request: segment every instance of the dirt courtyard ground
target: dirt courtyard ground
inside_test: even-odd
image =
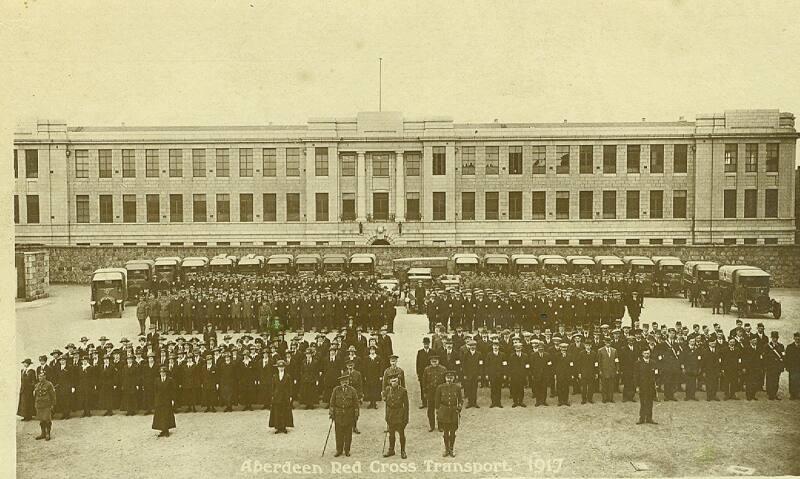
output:
[[[387,477],[391,472],[407,477],[553,477],[598,476],[639,477],[670,476],[727,476],[737,474],[733,466],[754,475],[800,475],[800,401],[767,401],[762,392],[757,401],[655,403],[654,418],[660,424],[636,426],[638,403],[623,403],[580,405],[580,397],[571,396],[572,407],[533,408],[526,389],[527,408],[511,408],[507,390],[503,394],[504,409],[489,409],[488,389],[479,390],[480,409],[464,409],[455,447],[456,458],[443,459],[441,433],[428,433],[425,411],[419,409],[419,390],[414,365],[416,352],[427,329],[425,316],[398,314],[393,343],[407,377],[412,411],[407,431],[409,459],[381,458],[384,423],[382,402],[377,410],[362,410],[351,458],[333,458],[333,436],[324,458],[320,456],[330,422],[325,410],[294,410],[295,427],[286,435],[275,435],[267,428],[268,411],[217,413],[179,413],[172,437],[157,439],[149,416],[95,417],[53,422],[53,441],[35,441],[38,423],[17,421],[17,474],[21,478],[88,477],[174,478],[277,476],[313,477],[351,472],[373,477]],[[134,307],[126,309],[123,319],[88,320],[88,287],[53,285],[50,298],[34,303],[17,303],[17,355],[19,360],[51,351],[85,335],[94,340],[104,334],[116,342],[123,334],[132,339],[138,331]],[[647,299],[641,320],[684,324],[720,322],[726,332],[734,326],[735,316],[712,316],[709,309],[691,309],[684,299]],[[764,321],[767,331],[778,330],[785,345],[794,331],[800,331],[800,290],[774,290],[774,296],[783,303],[784,319],[750,319],[751,324]],[[781,395],[787,396],[787,373],[782,374]],[[631,463],[648,467],[638,472]]]

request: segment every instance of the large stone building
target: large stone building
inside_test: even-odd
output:
[[[48,121],[17,130],[14,149],[16,243],[21,244],[74,245],[287,245],[439,244],[458,245],[791,244],[795,234],[795,116],[775,110],[749,110],[697,115],[696,121],[612,123],[455,123],[449,118],[406,119],[394,112],[360,112],[356,118],[312,119],[305,125],[238,127],[83,127]]]

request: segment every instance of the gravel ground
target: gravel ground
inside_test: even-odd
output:
[[[393,344],[407,375],[412,408],[408,429],[408,459],[382,459],[383,409],[362,411],[359,427],[363,434],[354,436],[352,458],[332,458],[333,436],[323,459],[320,455],[330,421],[323,410],[294,410],[296,428],[286,435],[274,435],[267,427],[268,411],[221,413],[178,413],[177,428],[169,439],[157,438],[149,416],[95,417],[54,422],[52,442],[33,441],[39,425],[17,421],[17,475],[25,478],[114,476],[141,477],[242,477],[271,474],[285,475],[291,469],[293,476],[304,477],[353,472],[375,477],[396,473],[409,477],[446,475],[450,477],[593,476],[649,477],[660,476],[733,476],[732,465],[747,468],[755,475],[800,475],[800,401],[768,401],[760,394],[761,401],[656,403],[654,413],[658,426],[637,426],[638,404],[627,403],[580,405],[579,397],[572,396],[572,407],[532,408],[511,408],[507,390],[503,393],[504,409],[489,409],[488,389],[480,390],[479,409],[464,410],[455,446],[457,458],[443,459],[441,434],[428,432],[425,411],[419,409],[419,389],[414,370],[415,354],[428,327],[424,316],[399,314]],[[87,334],[93,340],[104,334],[117,341],[123,334],[132,339],[138,331],[134,307],[126,310],[122,319],[89,320],[88,287],[53,285],[50,298],[32,303],[16,303],[17,355],[19,360],[58,348]],[[647,299],[641,320],[684,324],[720,322],[726,331],[734,326],[735,316],[713,316],[708,309],[692,309],[681,299]],[[784,319],[763,318],[767,331],[778,330],[785,345],[800,327],[800,290],[775,290],[773,295],[783,303]],[[786,396],[787,378],[783,373],[780,392]],[[650,469],[636,472],[631,462],[646,465]]]

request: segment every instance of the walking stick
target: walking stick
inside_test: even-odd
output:
[[[321,457],[324,457],[324,453],[326,449],[329,439],[333,425],[333,420],[331,417],[331,421],[330,424],[325,443],[323,448]]]
[[[386,443],[387,438],[389,433],[388,430],[384,433],[384,439],[383,443],[382,454],[384,454],[385,453]]]

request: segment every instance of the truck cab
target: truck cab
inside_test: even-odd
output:
[[[105,315],[112,315],[121,319],[127,297],[127,270],[124,268],[102,268],[95,271],[92,275],[90,291],[90,297],[91,315],[92,319]]]
[[[139,295],[146,291],[152,289],[153,284],[154,260],[144,259],[142,260],[130,260],[126,262],[125,269],[127,273],[128,283],[128,298],[138,303]]]
[[[772,313],[775,319],[779,319],[781,315],[781,304],[769,296],[771,275],[758,267],[742,265],[726,265],[719,268],[719,283],[723,292],[737,309],[739,316],[748,317],[754,314],[763,314]]]
[[[155,274],[154,284],[157,289],[165,289],[170,287],[179,280],[180,270],[181,258],[177,257],[159,257],[155,259],[154,268],[154,276]]]
[[[654,291],[656,296],[664,297],[677,295],[682,289],[682,283],[681,278],[684,265],[682,261],[676,257],[665,257],[655,257],[651,258],[655,263]]]

